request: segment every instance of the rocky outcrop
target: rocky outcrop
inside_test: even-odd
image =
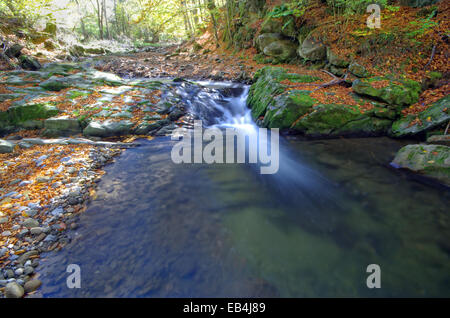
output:
[[[308,136],[315,137],[360,136],[366,136],[385,135],[392,125],[392,120],[395,116],[388,109],[384,109],[380,103],[374,110],[363,113],[358,106],[352,105],[318,104],[318,101],[310,96],[311,91],[299,90],[288,90],[286,85],[282,84],[283,80],[288,79],[292,82],[313,82],[319,80],[319,78],[286,72],[283,68],[267,67],[259,70],[255,77],[255,82],[250,88],[248,100],[248,104],[252,111],[253,118],[262,126],[272,128],[279,128],[284,131],[303,134]]]
[[[392,136],[401,137],[421,133],[445,124],[450,120],[450,95],[447,96],[434,103],[425,110],[415,115],[409,115],[394,122],[392,129]]]
[[[450,147],[441,145],[434,145],[417,144],[413,145],[408,145],[400,149],[392,162],[393,167],[404,168],[435,179],[448,186],[450,186]]]

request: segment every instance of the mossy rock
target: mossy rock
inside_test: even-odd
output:
[[[253,79],[254,83],[250,88],[247,103],[252,110],[252,115],[255,120],[265,116],[270,105],[270,113],[267,119],[265,119],[265,125],[273,127],[277,126],[286,128],[294,121],[289,117],[298,115],[294,120],[298,118],[306,105],[312,106],[309,96],[305,96],[305,92],[295,91],[285,93],[287,86],[281,83],[284,79],[296,83],[307,83],[319,80],[321,78],[302,74],[288,73],[284,68],[278,67],[264,67],[256,72]],[[282,120],[282,114],[286,114],[289,118]],[[276,120],[271,118],[277,113]],[[290,105],[286,108],[286,103]],[[280,112],[277,111],[281,108]]]
[[[295,38],[298,32],[297,31],[293,17],[289,16],[285,16],[287,17],[279,18],[267,17],[261,25],[260,34],[268,33],[279,33],[287,37]]]
[[[372,136],[385,134],[392,124],[391,120],[375,118],[362,114],[356,106],[333,104],[325,105],[321,104],[313,107],[313,111],[296,122],[292,128],[295,131],[313,137],[326,137],[349,136]]]
[[[51,91],[60,91],[66,88],[72,87],[72,83],[70,82],[65,78],[61,78],[53,76],[38,85],[44,89]]]
[[[21,55],[19,58],[19,63],[22,68],[28,70],[35,71],[39,70],[42,67],[38,60],[30,56],[25,55]]]
[[[407,79],[403,80],[391,80],[388,86],[381,88],[374,88],[372,85],[370,80],[364,80],[358,79],[353,82],[352,87],[353,91],[360,95],[367,96],[380,100],[390,105],[399,106],[400,110],[401,108],[418,102],[421,89],[420,84],[412,80]]]
[[[448,95],[434,103],[425,110],[421,112],[416,115],[409,115],[395,122],[392,127],[392,135],[396,137],[401,137],[421,133],[437,127],[446,123],[450,120],[450,95]]]
[[[338,68],[345,68],[349,66],[349,62],[336,54],[329,48],[327,48],[327,59],[330,64]]]
[[[450,147],[442,145],[435,145],[415,144],[413,145],[408,145],[400,149],[392,162],[395,167],[408,169],[410,170],[438,180],[444,184],[450,187]]]
[[[370,74],[364,66],[359,64],[355,62],[352,62],[348,67],[349,71],[354,75],[360,78],[365,78],[369,76],[370,76]]]
[[[56,107],[48,103],[39,103],[37,104],[29,104],[10,107],[6,112],[10,123],[15,124],[29,120],[40,119],[45,119],[57,115],[59,111]]]
[[[81,129],[80,122],[76,119],[70,118],[67,116],[56,117],[50,118],[45,120],[44,125],[45,131],[44,129],[43,135],[48,137],[63,136],[68,136],[76,134],[81,133]]]
[[[282,130],[289,129],[296,120],[311,110],[312,106],[316,103],[315,99],[311,98],[308,94],[303,91],[288,91],[285,93],[274,98],[274,104],[268,106],[263,122],[263,127],[274,128],[278,128]]]
[[[296,57],[297,45],[289,40],[278,40],[280,41],[275,41],[271,43],[264,48],[263,53],[267,56],[271,57],[278,62],[285,62],[290,60]]]

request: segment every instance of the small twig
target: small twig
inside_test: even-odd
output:
[[[444,135],[447,135],[449,129],[450,123],[450,121],[449,121],[444,132]]]
[[[424,67],[425,70],[431,63],[434,57],[436,50],[436,45],[434,45],[432,49],[432,53],[430,58],[428,62]]]

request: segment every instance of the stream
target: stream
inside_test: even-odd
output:
[[[279,171],[272,175],[260,174],[257,164],[174,164],[171,159],[171,150],[175,143],[170,137],[160,137],[153,140],[138,140],[139,147],[128,149],[109,166],[97,189],[97,197],[79,217],[77,230],[70,232],[72,241],[60,251],[44,254],[38,271],[43,284],[39,292],[45,297],[406,297],[450,296],[450,216],[448,212],[449,191],[410,174],[393,169],[389,164],[395,154],[408,141],[385,138],[362,138],[307,141],[299,138],[280,136]],[[248,87],[223,83],[200,82],[204,87],[194,94],[181,84],[178,92],[189,103],[191,112],[209,126],[257,130],[245,105]],[[368,264],[379,264],[381,271],[381,289],[369,289],[366,284]],[[81,267],[81,288],[68,289],[66,268],[71,263]]]

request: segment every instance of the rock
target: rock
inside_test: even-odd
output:
[[[303,91],[287,91],[286,93],[276,96],[273,103],[267,107],[267,110],[263,120],[263,127],[273,128],[289,129],[294,122],[299,118],[311,110],[312,106],[317,102]]]
[[[2,236],[6,237],[11,236],[12,232],[11,234],[11,231],[3,231],[2,234]]]
[[[25,254],[20,255],[17,261],[19,264],[23,264],[32,256],[38,255],[38,251],[36,250],[32,250],[30,251],[23,253]]]
[[[261,34],[257,37],[256,42],[258,48],[262,53],[266,47],[270,44],[277,41],[283,40],[283,36],[281,34],[275,33],[263,33],[265,34]]]
[[[67,116],[62,116],[46,119],[44,123],[45,130],[43,135],[50,136],[67,136],[76,134],[81,133],[81,127],[78,119],[70,118]]]
[[[345,68],[349,66],[349,62],[344,59],[341,58],[337,55],[329,48],[327,48],[327,59],[330,64],[335,66],[336,67],[341,68]]]
[[[450,120],[450,95],[448,95],[434,103],[425,110],[415,115],[409,115],[394,122],[392,129],[392,136],[399,137],[421,133],[445,124]]]
[[[21,55],[21,51],[24,47],[22,45],[18,44],[14,44],[6,50],[5,53],[8,57],[12,58],[16,58],[20,56]]]
[[[427,143],[435,144],[439,144],[443,145],[450,146],[450,135],[434,135],[427,138]]]
[[[278,62],[284,62],[296,57],[296,53],[297,45],[292,42],[289,40],[278,40],[280,41],[275,41],[271,43],[264,48],[263,53],[267,56],[274,58]]]
[[[134,132],[135,134],[140,135],[145,135],[150,132],[158,129],[161,128],[161,123],[157,122],[152,123],[146,122],[144,122],[140,124],[136,128]]]
[[[445,81],[443,74],[439,72],[428,72],[424,78],[423,79],[421,84],[422,86],[422,90],[426,90],[432,88],[436,88],[440,86],[442,81],[442,84],[445,84],[446,79]]]
[[[400,149],[392,162],[393,167],[404,168],[419,173],[437,180],[450,187],[450,146],[435,145],[415,144],[413,145],[408,145]]]
[[[118,136],[125,135],[129,134],[134,124],[128,120],[123,120],[118,122],[110,120],[107,120],[103,122],[99,122],[93,121],[83,130],[83,134],[86,136],[106,137],[113,136]]]
[[[292,17],[288,17],[278,18],[268,17],[262,22],[260,32],[261,34],[270,33],[278,33],[283,35],[287,37],[295,37],[297,33],[294,22]]]
[[[24,290],[22,286],[15,282],[10,282],[12,283],[8,283],[5,288],[5,294],[6,298],[19,298],[23,297],[24,293]]]
[[[30,275],[34,273],[34,268],[31,266],[25,266],[24,271],[24,275]]]
[[[47,183],[51,180],[50,177],[37,177],[36,179],[36,183]]]
[[[14,144],[11,143],[7,141],[3,140],[0,139],[0,153],[12,153],[14,150]]]
[[[370,74],[366,69],[365,67],[355,62],[352,62],[348,67],[349,71],[354,75],[358,77],[363,78],[370,76]]]
[[[22,68],[27,70],[36,71],[40,69],[42,67],[38,60],[32,57],[25,55],[21,55],[19,58],[19,63]]]
[[[296,131],[312,137],[317,137],[358,136],[373,136],[385,134],[390,127],[392,122],[390,120],[374,118],[360,112],[355,106],[331,104],[327,105],[318,105],[314,107],[312,112],[306,115],[296,122],[292,128]]]
[[[43,119],[51,117],[57,115],[59,111],[57,108],[47,103],[37,103],[35,104],[23,104],[15,106],[10,107],[6,112],[8,117],[9,122],[13,124],[19,124],[25,122],[29,120]],[[26,142],[25,138],[23,141]]]
[[[64,77],[60,78],[61,77],[52,76],[47,80],[40,83],[39,86],[47,90],[52,91],[59,91],[70,87],[74,84],[68,80],[68,79]]]
[[[34,227],[30,229],[30,233],[33,235],[38,235],[42,233],[43,231],[44,230],[40,227]]]
[[[85,48],[83,46],[77,45],[72,45],[68,50],[71,56],[76,57],[81,57],[85,55]]]
[[[30,218],[28,218],[23,221],[22,225],[28,228],[29,229],[36,227],[40,226],[39,225],[39,222],[37,220]]]
[[[85,49],[85,53],[88,54],[100,55],[101,54],[111,53],[112,52],[104,48],[98,47],[86,47]]]
[[[371,84],[371,80],[362,80],[358,79],[353,82],[352,87],[353,91],[360,95],[367,96],[380,100],[394,106],[401,106],[397,110],[401,110],[402,106],[407,106],[415,103],[418,101],[421,90],[420,84],[412,80],[407,79],[403,80],[398,80],[390,79],[387,86],[380,88],[374,88]]]
[[[337,76],[342,77],[346,72],[346,68],[340,68],[333,65],[331,65],[330,68],[330,72]]]
[[[300,74],[288,73],[285,69],[278,67],[265,67],[256,72],[253,79],[254,83],[250,88],[247,100],[247,104],[251,108],[252,116],[256,121],[265,116],[267,109],[272,106],[271,111],[272,115],[276,112],[273,108],[280,108],[284,102],[290,102],[290,98],[296,98],[294,97],[285,96],[276,100],[275,97],[283,93],[287,87],[280,83],[284,80],[288,79],[293,82],[313,82],[320,79],[318,78]],[[269,117],[265,123],[270,124]],[[289,107],[283,111],[289,111],[290,107]],[[287,125],[286,121],[283,126]]]
[[[40,280],[36,279],[34,279],[27,281],[24,285],[24,290],[26,293],[30,293],[36,290],[40,287],[42,283]]]
[[[14,273],[15,273],[16,276],[21,276],[23,274],[24,270],[23,268],[19,268],[17,269],[16,269]]]
[[[320,40],[316,38],[310,33],[303,41],[299,47],[298,50],[298,55],[299,55],[305,59],[313,61],[316,61],[325,60],[326,56],[326,48]]]

